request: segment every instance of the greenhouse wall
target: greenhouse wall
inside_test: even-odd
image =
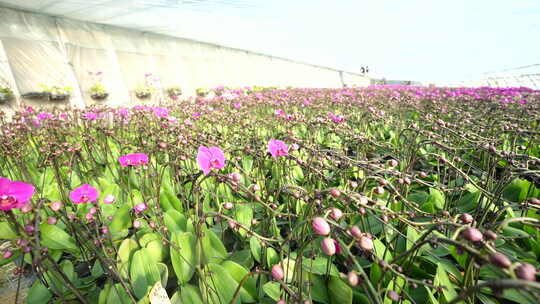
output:
[[[317,87],[365,86],[370,84],[369,78],[361,75],[227,47],[185,39],[126,29],[117,27],[31,13],[0,7],[0,86],[7,86],[14,91],[15,98],[4,104],[2,108],[15,108],[23,104],[34,105],[67,105],[81,107],[97,103],[90,96],[90,88],[97,79],[89,73],[101,72],[101,80],[110,96],[100,103],[111,105],[125,105],[141,103],[134,93],[134,89],[145,81],[145,75],[150,73],[159,92],[168,87],[180,87],[185,95],[193,95],[196,88],[212,88],[221,85],[234,87],[250,85],[270,86]],[[42,99],[34,100],[20,97],[21,94],[42,91],[42,84],[49,86],[72,87],[72,92],[68,101],[50,101]],[[158,93],[149,98],[146,103],[158,103],[164,94]]]

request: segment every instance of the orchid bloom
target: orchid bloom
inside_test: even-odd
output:
[[[26,205],[32,196],[36,188],[30,184],[25,183],[20,181],[12,181],[8,178],[0,177],[0,210],[6,211],[10,210],[14,208],[20,208]]]
[[[282,141],[273,139],[269,141],[268,146],[268,150],[274,158],[281,156],[285,156],[288,155],[288,146]]]
[[[97,189],[96,189],[91,186],[87,184],[83,184],[83,185],[77,188],[70,192],[69,196],[73,203],[77,204],[89,202],[94,202],[96,201],[98,197],[98,193]]]
[[[128,154],[124,155],[119,158],[119,161],[122,167],[133,166],[137,166],[144,165],[148,164],[148,155],[143,153],[134,153],[132,154]]]
[[[220,148],[216,147],[212,147],[208,148],[209,147],[200,146],[198,150],[197,158],[197,162],[204,174],[208,174],[212,169],[222,169],[225,165],[225,157],[223,152]]]

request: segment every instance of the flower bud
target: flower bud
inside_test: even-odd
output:
[[[50,225],[55,225],[57,223],[57,219],[56,218],[51,216],[51,218],[50,216],[47,220],[47,223]]]
[[[330,216],[332,219],[337,221],[338,220],[343,216],[343,212],[340,209],[336,208],[331,208],[330,215]]]
[[[478,229],[470,227],[471,228],[468,228],[462,232],[462,235],[466,240],[474,242],[478,242],[483,240],[483,235]]]
[[[523,280],[532,281],[536,281],[536,270],[534,266],[528,263],[522,263],[515,269],[515,273],[518,278]]]
[[[374,247],[373,240],[366,236],[361,236],[358,242],[359,247],[363,250],[367,251],[371,251]]]
[[[362,236],[363,235],[359,227],[357,226],[353,226],[349,229],[350,235],[357,239],[360,239]]]
[[[284,272],[282,266],[278,264],[275,264],[272,268],[271,272],[272,276],[275,280],[283,280],[284,276]]]
[[[104,204],[110,204],[114,203],[116,199],[115,198],[113,195],[109,194],[110,195],[105,196],[104,201],[103,199]]]
[[[52,202],[50,205],[51,210],[55,211],[55,212],[59,211],[62,207],[62,203],[59,201],[54,201],[56,202]]]
[[[140,203],[136,205],[135,204],[134,211],[135,209],[135,213],[139,213],[143,212],[148,208],[146,204],[144,203]]]
[[[374,191],[376,193],[374,194],[381,195],[385,193],[383,192],[385,192],[383,187],[379,186],[377,186]]]
[[[320,217],[314,217],[312,223],[312,227],[315,233],[319,235],[328,235],[330,232],[330,227],[326,220],[324,218]]]
[[[136,229],[140,228],[141,224],[142,223],[138,220],[134,220],[133,223],[133,227]]]
[[[330,191],[330,195],[334,198],[336,198],[340,197],[341,193],[338,189],[331,189]]]
[[[498,252],[497,252],[490,254],[489,259],[491,263],[492,264],[501,268],[508,268],[511,266],[511,262],[506,255],[503,254]]]
[[[241,178],[241,175],[239,173],[235,172],[230,174],[229,173],[229,178],[230,178],[235,182],[237,183],[240,182]]]
[[[471,223],[474,219],[471,215],[467,213],[463,213],[462,215],[461,213],[460,220],[463,222],[461,223],[467,224]]]
[[[8,259],[12,257],[13,255],[12,251],[8,251],[10,250],[6,251],[5,251],[3,255],[4,260],[5,259]]]
[[[347,275],[347,278],[349,285],[353,286],[357,286],[359,282],[359,277],[354,271],[350,271]]]
[[[225,209],[229,210],[233,208],[233,204],[231,202],[227,202],[223,204],[224,209]]]
[[[25,204],[21,209],[20,209],[22,213],[29,213],[32,209],[32,204],[30,203]]]
[[[333,256],[336,253],[337,249],[335,244],[334,239],[326,237],[328,238],[324,238],[321,242],[321,246],[322,250],[325,254],[329,256]]]

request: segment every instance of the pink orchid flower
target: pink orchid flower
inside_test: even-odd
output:
[[[208,174],[212,169],[222,169],[225,165],[225,157],[223,152],[220,148],[216,147],[212,147],[208,148],[201,145],[198,150],[197,158],[197,162],[204,174]]]
[[[96,189],[91,186],[87,184],[83,184],[83,185],[77,188],[70,192],[69,196],[73,203],[77,204],[89,202],[94,202],[96,201],[98,197],[98,193],[97,189]]]
[[[288,155],[288,146],[282,141],[273,139],[269,141],[268,146],[268,150],[274,158],[281,156],[285,156]]]
[[[20,181],[12,181],[8,178],[0,177],[0,210],[6,211],[10,210],[14,208],[20,208],[26,205],[32,196],[34,192],[35,188],[31,185]]]
[[[82,118],[86,119],[87,120],[95,120],[99,117],[98,116],[96,113],[92,112],[89,112],[82,114]]]
[[[127,154],[120,157],[119,156],[119,161],[122,167],[133,166],[139,166],[148,164],[148,155],[144,153],[133,153],[131,154]]]
[[[152,109],[155,115],[159,118],[167,118],[169,115],[169,110],[165,108],[157,107]]]

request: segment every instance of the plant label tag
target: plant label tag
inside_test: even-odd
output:
[[[149,294],[149,299],[151,304],[171,304],[171,302],[168,296],[166,291],[162,286],[160,281],[158,281],[152,288]]]

